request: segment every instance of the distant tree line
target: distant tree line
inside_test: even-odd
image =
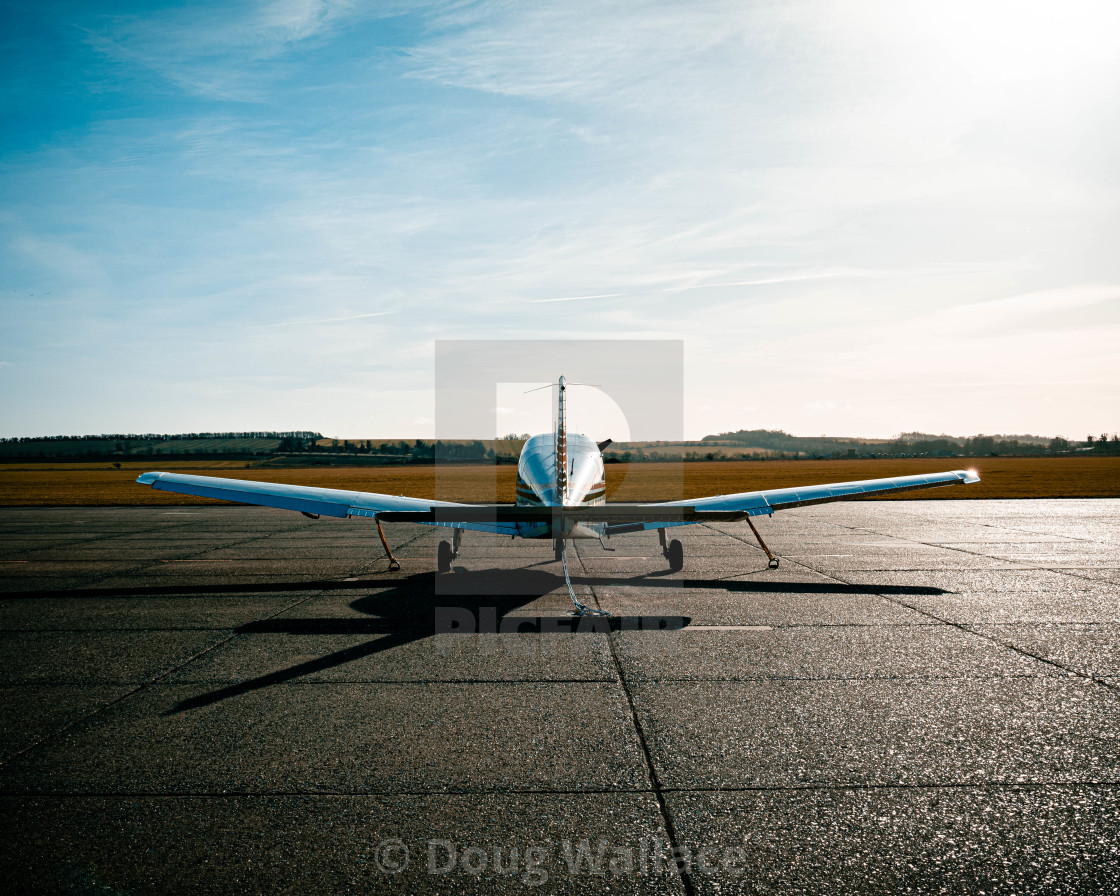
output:
[[[324,438],[320,433],[308,431],[290,431],[284,432],[263,431],[259,432],[214,432],[169,434],[134,434],[67,435],[0,438],[0,443],[57,442],[90,441],[162,441],[220,439],[291,439],[316,440]]]
[[[431,443],[420,438],[410,442],[404,440],[376,442],[372,440],[348,440],[330,439],[328,445],[316,444],[288,445],[282,442],[279,450],[337,454],[363,454],[397,459],[403,462],[429,463],[435,461],[450,461],[467,462],[493,460],[497,457],[495,449],[487,447],[481,440],[444,442],[440,440]]]
[[[331,456],[346,456],[361,464],[516,463],[528,435],[512,433],[492,440],[330,440],[313,431],[156,434],[107,434],[103,435],[0,438],[0,459],[74,457],[121,459],[143,455],[229,457],[287,456],[304,458],[300,463],[331,463]],[[616,443],[603,454],[607,462],[688,461],[754,459],[1082,455],[1120,455],[1120,434],[1090,435],[1082,441],[1057,437],[978,435],[967,437],[905,433],[891,440],[794,436],[779,430],[743,430],[704,437],[694,442]]]
[[[1101,454],[1120,453],[1120,438],[1117,433],[1089,436],[1085,442],[1070,441],[1062,437],[978,435],[967,437],[937,436],[920,433],[904,433],[887,442],[858,439],[843,439],[827,437],[796,437],[779,430],[741,430],[705,437],[700,441],[716,445],[732,445],[790,456],[830,457],[843,456],[873,457],[922,456],[944,457],[959,456],[1026,456],[1055,455],[1088,451]]]
[[[1102,433],[1098,436],[1088,435],[1085,445],[1093,454],[1120,455],[1120,434],[1114,432],[1110,435],[1107,433]]]

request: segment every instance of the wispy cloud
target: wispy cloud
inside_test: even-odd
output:
[[[409,50],[414,63],[413,77],[496,94],[545,98],[564,96],[629,103],[656,95],[663,106],[700,98],[689,89],[698,86],[697,71],[707,59],[712,67],[722,65],[722,55],[713,51],[725,44],[728,52],[740,51],[742,36],[756,15],[739,4],[727,3],[681,6],[665,4],[587,6],[586,12],[596,18],[596,29],[586,29],[586,17],[570,7],[529,4],[479,3],[466,21],[459,11],[433,17],[443,33]]]
[[[870,276],[867,271],[838,271],[798,274],[771,278],[703,283],[684,286],[666,288],[665,292],[675,292],[720,287],[757,286],[817,280],[844,278],[857,278]]]
[[[1076,284],[1065,287],[1031,292],[1003,298],[972,303],[958,306],[940,313],[940,319],[951,318],[959,324],[970,326],[987,326],[1001,324],[1021,324],[1030,317],[1057,312],[1068,312],[1120,300],[1120,284]]]
[[[254,5],[213,5],[204,11],[196,7],[176,7],[149,10],[142,16],[115,16],[93,24],[75,26],[85,34],[89,45],[116,62],[152,70],[188,93],[219,100],[267,101],[271,83],[285,71],[276,62],[300,44],[328,34],[357,13],[350,0],[275,0]],[[269,61],[272,70],[261,71],[260,62]]]
[[[261,329],[280,327],[298,326],[341,322],[385,316],[397,313],[395,310],[383,311],[336,317],[307,320],[293,320],[261,325],[257,327]]]
[[[620,297],[623,293],[611,293],[607,294],[587,295],[551,298],[535,299],[531,303],[538,304],[560,302],[568,302]]]

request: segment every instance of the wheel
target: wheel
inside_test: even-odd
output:
[[[681,543],[678,539],[674,539],[668,544],[667,555],[671,571],[678,571],[682,569],[684,564],[683,551],[683,547]]]
[[[453,557],[452,545],[448,541],[444,540],[439,542],[437,554],[437,567],[439,572],[445,573],[450,571]]]

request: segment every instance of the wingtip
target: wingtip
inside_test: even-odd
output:
[[[962,481],[967,484],[977,483],[981,481],[978,471],[974,469],[970,469],[968,470],[958,471],[962,477]]]
[[[161,472],[144,472],[135,481],[140,484],[150,485],[160,478],[165,473]]]

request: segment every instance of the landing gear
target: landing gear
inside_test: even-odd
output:
[[[664,527],[658,530],[661,549],[664,557],[668,560],[669,564],[670,570],[675,572],[683,569],[684,561],[682,544],[677,538],[667,542]]]
[[[682,542],[674,538],[669,544],[666,554],[671,571],[680,571],[683,567],[684,563]]]
[[[763,540],[760,534],[748,515],[746,520],[757,540],[768,558],[768,568],[776,570],[779,566],[779,559],[772,553]]]
[[[450,571],[452,562],[458,556],[462,537],[462,529],[456,527],[453,531],[453,543],[443,540],[439,542],[437,552],[437,567],[439,572],[445,573]]]
[[[389,560],[389,571],[400,571],[400,563],[393,557],[379,519],[375,519],[381,541]]]

